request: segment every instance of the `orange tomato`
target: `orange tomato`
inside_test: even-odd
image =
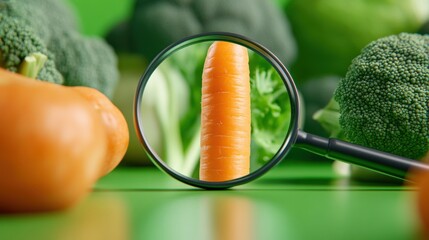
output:
[[[107,142],[105,131],[96,112],[84,97],[67,87],[31,79],[0,69],[0,200],[0,212],[24,212],[58,210],[72,206],[86,196],[99,176],[99,170],[106,153]]]
[[[127,123],[122,113],[104,94],[93,88],[78,86],[80,87],[72,87],[88,100],[101,117],[102,122],[107,134],[108,144],[107,152],[103,163],[100,170],[100,176],[103,176],[111,172],[121,161],[126,153],[129,142],[129,135]]]

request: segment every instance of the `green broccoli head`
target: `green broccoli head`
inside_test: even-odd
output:
[[[5,67],[16,72],[24,57],[33,52],[39,52],[47,56],[48,60],[39,73],[38,78],[48,81],[70,85],[82,85],[96,88],[108,96],[111,97],[119,77],[118,69],[115,56],[112,49],[107,45],[103,39],[95,37],[90,38],[82,35],[78,32],[78,26],[75,14],[65,0],[33,0],[29,1],[19,0],[0,0],[0,13],[4,18],[13,19],[0,23],[2,26],[0,30],[5,36],[3,40],[0,34],[0,42],[7,40],[7,44],[0,44]],[[9,27],[18,24],[24,27]]]
[[[61,34],[57,34],[50,45],[50,49],[56,57],[56,64],[58,69],[63,75],[65,80],[64,85],[77,86],[82,85],[96,88],[111,98],[113,94],[119,75],[117,67],[117,58],[112,48],[105,43],[102,39],[95,37],[85,37],[75,32],[64,32]]]
[[[60,72],[56,69],[52,54],[47,49],[40,38],[28,27],[24,24],[16,19],[2,14],[0,14],[0,67],[7,69],[13,72],[20,72],[24,59],[34,53],[41,53],[49,57],[38,74],[36,78],[47,81],[62,84],[63,82],[63,78]]]
[[[66,31],[70,30],[74,31],[78,31],[78,22],[72,8],[68,5],[66,1],[58,0],[33,0],[29,1],[15,0],[0,0],[0,12],[7,15],[18,19],[31,28],[42,40],[47,46],[50,42],[52,37],[59,31]]]
[[[289,24],[282,11],[277,8],[272,1],[250,0],[219,0],[215,1],[211,0],[136,0],[133,13],[128,23],[122,23],[107,36],[108,42],[118,50],[126,50],[141,54],[150,60],[164,48],[170,44],[182,38],[195,34],[218,31],[231,32],[244,35],[261,43],[275,53],[287,65],[294,60],[296,53],[295,41],[290,31]]]
[[[363,49],[360,55],[354,59],[344,79],[341,80],[334,96],[340,107],[340,125],[347,139],[354,143],[414,159],[421,159],[429,150],[429,68],[429,36],[404,33],[386,37],[373,42]]]

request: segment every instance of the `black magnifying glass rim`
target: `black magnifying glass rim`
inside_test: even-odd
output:
[[[151,62],[146,69],[139,81],[134,100],[134,126],[140,141],[149,157],[154,164],[163,171],[177,180],[192,186],[207,189],[226,189],[252,181],[260,177],[281,161],[292,147],[297,138],[298,130],[299,106],[300,104],[297,90],[292,78],[285,66],[282,63],[272,52],[260,44],[248,38],[238,34],[226,32],[210,32],[190,36],[182,39],[170,45],[158,54]],[[288,91],[291,108],[291,118],[288,132],[280,148],[271,160],[255,171],[245,176],[232,180],[217,182],[204,181],[189,177],[182,174],[169,167],[153,150],[148,142],[143,130],[143,125],[141,111],[141,104],[143,95],[146,85],[152,74],[155,70],[164,60],[175,52],[190,45],[208,41],[225,41],[235,43],[243,46],[257,53],[267,60],[276,69]]]

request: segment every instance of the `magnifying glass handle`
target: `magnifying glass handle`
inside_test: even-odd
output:
[[[391,154],[373,149],[350,143],[336,139],[330,139],[310,134],[299,130],[295,146],[325,157],[357,165],[395,177],[407,180],[409,170],[414,169],[420,171],[429,171],[429,165],[410,159]]]

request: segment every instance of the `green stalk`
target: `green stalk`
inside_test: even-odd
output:
[[[18,73],[22,75],[27,77],[36,79],[38,74],[43,67],[45,63],[47,60],[47,56],[39,52],[35,52],[25,57],[20,66]]]
[[[330,137],[340,138],[343,137],[343,134],[339,121],[340,116],[339,107],[338,103],[332,98],[325,108],[322,109],[318,111],[313,115],[313,119],[320,123],[323,128],[330,134]]]
[[[184,155],[184,160],[183,173],[188,176],[191,176],[195,169],[200,158],[200,140],[201,128],[199,128],[195,133],[192,139],[190,144],[187,149]]]

